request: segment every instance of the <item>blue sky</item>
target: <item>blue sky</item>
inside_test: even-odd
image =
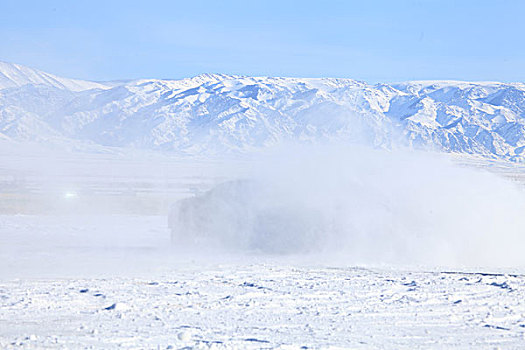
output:
[[[23,64],[62,76],[96,80],[106,80],[143,77],[160,78],[180,78],[207,72],[253,75],[318,77],[324,76],[353,78],[371,82],[434,79],[525,81],[525,1],[517,0],[466,0],[316,1],[247,1],[175,1],[48,0],[44,1],[0,0],[0,60]]]

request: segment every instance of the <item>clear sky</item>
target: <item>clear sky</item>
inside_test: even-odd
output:
[[[135,1],[89,0],[0,0],[0,60],[26,65],[62,76],[95,80],[105,80],[146,77],[157,78],[182,78],[206,72],[253,75],[319,77],[324,76],[353,78],[371,82],[434,79],[525,81],[525,0],[423,0],[297,1],[277,0],[239,1],[217,0],[204,1],[150,0]]]

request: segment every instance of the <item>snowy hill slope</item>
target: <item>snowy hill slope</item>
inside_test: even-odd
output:
[[[33,85],[43,85],[56,88],[74,91],[80,91],[92,89],[104,89],[108,88],[103,84],[92,82],[58,77],[38,70],[15,64],[12,64],[0,61],[0,89],[15,87],[19,87],[30,84]]]
[[[313,142],[337,141],[362,143],[385,148],[401,145],[520,161],[525,147],[525,84],[481,83],[445,81],[371,85],[349,79],[324,78],[320,79],[253,77],[207,74],[179,80],[165,80],[147,79],[108,85],[64,79],[16,65],[0,64],[0,134],[13,140],[59,141],[64,139],[106,146],[164,150],[184,154],[210,154],[245,151],[290,141]],[[28,72],[39,72],[35,77]]]

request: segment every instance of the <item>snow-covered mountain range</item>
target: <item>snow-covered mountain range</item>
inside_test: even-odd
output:
[[[67,79],[18,65],[0,62],[0,140],[31,141],[59,144],[80,142],[99,146],[126,147],[170,151],[180,154],[219,154],[245,151],[287,142],[354,142],[388,148],[401,145],[520,161],[525,157],[525,83],[429,81],[373,85],[349,79],[321,78],[288,78],[254,77],[209,74],[178,80],[150,79],[104,83]]]

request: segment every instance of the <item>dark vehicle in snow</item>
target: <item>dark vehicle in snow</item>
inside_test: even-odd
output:
[[[237,180],[223,183],[204,193],[191,198],[182,199],[175,203],[170,210],[168,222],[171,230],[171,237],[174,245],[180,245],[197,246],[204,245],[236,250],[240,249],[255,250],[278,254],[290,253],[308,250],[313,247],[325,225],[324,219],[320,212],[295,200],[275,187],[264,183],[250,180]]]

